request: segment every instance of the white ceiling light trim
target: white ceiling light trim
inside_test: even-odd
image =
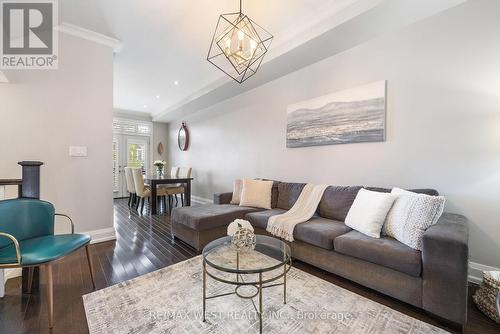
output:
[[[115,38],[104,35],[81,27],[67,22],[63,22],[58,26],[56,28],[57,30],[63,33],[77,37],[110,47],[113,49],[114,53],[119,53],[123,47],[123,43],[119,40]]]

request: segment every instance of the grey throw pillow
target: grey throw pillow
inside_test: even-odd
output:
[[[442,214],[444,209],[445,199],[443,196],[433,196],[415,193],[398,188],[394,188],[390,193],[397,196],[393,206],[389,212],[383,227],[383,233],[388,236],[392,237],[410,247],[418,250],[422,250],[422,241],[424,233],[428,228],[436,223]]]

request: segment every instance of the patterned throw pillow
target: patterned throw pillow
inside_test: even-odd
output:
[[[383,233],[388,236],[392,237],[410,247],[418,250],[422,250],[422,241],[424,233],[428,228],[436,223],[442,214],[444,209],[445,199],[443,196],[433,196],[415,193],[398,188],[394,188],[390,193],[398,196],[386,219],[383,229]]]

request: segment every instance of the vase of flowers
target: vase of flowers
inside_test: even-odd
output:
[[[166,162],[162,160],[157,160],[155,161],[154,161],[153,165],[156,167],[158,176],[162,176],[163,175],[164,167],[166,164]]]

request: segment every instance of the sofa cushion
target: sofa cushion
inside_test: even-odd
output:
[[[294,205],[300,194],[302,190],[306,183],[294,183],[280,182],[278,186],[279,193],[278,196],[277,207],[284,210],[288,210]]]
[[[334,250],[339,253],[357,258],[402,272],[415,277],[420,277],[422,269],[421,252],[405,245],[394,239],[388,237],[376,238],[372,238],[357,231],[352,231],[335,238],[334,243]]]
[[[334,246],[333,242],[335,238],[351,231],[352,229],[347,226],[342,222],[323,218],[322,217],[314,216],[308,222],[297,224],[294,230],[294,239],[319,247],[329,250],[333,250]]]
[[[325,191],[321,200],[318,207],[318,211],[320,216],[326,218],[341,221],[345,221],[348,212],[354,201],[358,192],[362,187],[358,186],[329,186]]]
[[[201,205],[176,208],[172,210],[172,215],[171,219],[173,223],[181,224],[198,231],[207,230],[226,225],[239,218],[244,218],[247,213],[259,211],[263,209],[227,204],[218,205],[210,204],[208,205]]]
[[[276,215],[278,215],[286,212],[286,210],[285,210],[277,208],[275,209],[267,210],[256,212],[247,213],[244,218],[249,221],[252,225],[252,226],[257,227],[262,229],[266,229],[269,217]]]
[[[279,181],[273,181],[272,193],[271,206],[273,209],[277,207],[278,200],[279,194]]]

